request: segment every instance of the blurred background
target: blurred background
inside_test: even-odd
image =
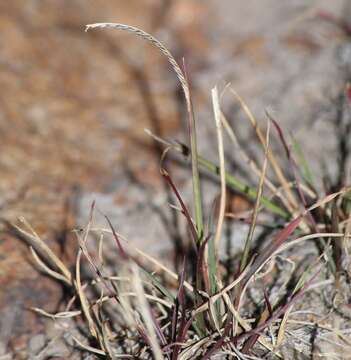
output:
[[[155,49],[140,39],[119,31],[103,30],[84,32],[85,24],[100,22],[119,22],[136,26],[154,35],[166,45],[180,63],[184,57],[191,82],[199,135],[199,147],[202,154],[216,162],[216,138],[211,106],[210,89],[217,84],[221,90],[229,83],[245,100],[257,117],[262,127],[266,125],[265,110],[269,110],[283,127],[301,142],[316,173],[338,181],[340,137],[346,127],[337,121],[340,97],[350,79],[351,57],[351,29],[346,21],[351,18],[349,0],[286,1],[194,0],[13,0],[0,2],[0,205],[1,230],[0,239],[0,358],[41,359],[40,351],[50,338],[60,333],[55,326],[27,310],[29,306],[43,307],[50,312],[60,308],[63,295],[61,287],[35,271],[27,246],[8,231],[7,222],[15,222],[22,215],[68,264],[72,262],[76,254],[76,241],[70,230],[87,222],[90,204],[95,199],[100,210],[109,215],[120,232],[153,255],[173,260],[177,239],[176,221],[169,212],[163,181],[159,174],[160,148],[144,133],[144,127],[163,137],[187,142],[187,123],[181,89],[167,62]],[[222,98],[223,109],[239,136],[242,145],[255,157],[256,145],[252,131],[234,98],[228,92]],[[178,164],[174,169],[174,176],[186,199],[191,203],[189,171],[184,171],[184,164]],[[250,177],[229,146],[227,152],[228,168],[240,177]],[[68,348],[62,346],[51,350],[63,358],[70,356]],[[216,195],[216,187],[209,185],[206,202],[210,205]],[[246,208],[251,205],[242,200],[235,203],[239,207]]]

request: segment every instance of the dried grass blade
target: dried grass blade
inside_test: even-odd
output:
[[[230,139],[235,146],[238,151],[255,175],[259,178],[261,177],[261,171],[255,161],[251,159],[241,147],[233,129],[227,120],[223,113],[221,113],[221,117],[222,123]],[[284,206],[288,209],[292,210],[288,201],[278,189],[268,178],[266,173],[264,181],[265,185],[271,190],[273,194],[277,194]]]
[[[254,233],[261,199],[263,191],[264,180],[267,168],[267,163],[269,148],[270,122],[267,122],[267,127],[265,143],[264,148],[265,146],[265,156],[262,168],[255,204],[249,231],[245,244],[244,251],[242,256],[242,260],[240,266],[240,273],[244,270],[248,262],[249,254]]]
[[[150,345],[152,349],[153,355],[156,360],[163,360],[164,358],[159,344],[157,340],[157,336],[155,331],[154,324],[150,311],[151,311],[146,298],[142,283],[141,282],[138,266],[132,263],[131,268],[133,276],[133,286],[137,295],[136,300],[137,298],[137,303],[143,319],[144,324],[148,332],[148,338],[150,342]]]
[[[88,345],[83,344],[79,339],[74,336],[72,336],[72,338],[77,344],[80,348],[89,352],[92,353],[103,356],[106,356],[106,352]]]
[[[81,258],[82,254],[82,250],[80,249],[79,248],[76,263],[76,279],[75,284],[81,304],[82,307],[82,311],[84,315],[87,320],[90,332],[93,337],[97,338],[98,336],[95,324],[90,312],[90,308],[89,304],[82,287],[80,269]]]
[[[68,285],[72,285],[71,284],[67,279],[66,277],[59,273],[51,269],[42,261],[33,248],[33,247],[30,246],[30,250],[34,259],[38,265],[42,270],[44,272],[50,276],[55,279],[63,282]]]
[[[214,238],[214,243],[216,252],[218,252],[219,245],[224,221],[225,214],[226,198],[226,192],[225,169],[225,165],[224,150],[222,130],[221,114],[218,91],[217,87],[212,89],[212,102],[214,114],[216,128],[217,134],[218,147],[219,161],[220,173],[221,191],[219,211],[218,217],[217,226]]]
[[[279,138],[282,143],[285,150],[288,161],[295,180],[297,191],[302,204],[306,209],[307,203],[303,190],[302,192],[302,187],[301,182],[297,173],[297,169],[300,173],[301,172],[296,162],[291,153],[290,148],[287,143],[282,129],[276,120],[266,111],[266,114],[273,124],[278,134]],[[301,228],[308,231],[308,227],[314,229],[312,230],[317,232],[317,226],[314,219],[311,214],[308,213],[307,216],[310,223],[310,227],[306,221],[301,224]],[[315,198],[315,196],[312,197]]]
[[[282,170],[277,161],[273,153],[270,150],[268,153],[268,158],[277,177],[283,187],[287,197],[293,209],[292,210],[296,209],[298,205],[295,198],[288,185],[288,182],[284,175]],[[233,88],[229,87],[230,90],[234,96],[239,102],[241,106],[251,123],[256,132],[258,138],[263,146],[265,145],[265,139],[259,127],[255,118],[249,108],[244,101]]]
[[[47,261],[51,264],[57,267],[57,268],[62,274],[66,279],[68,283],[72,284],[72,277],[71,273],[68,269],[63,263],[47,245],[36,233],[23,217],[19,219],[32,233],[29,233],[18,226],[12,223],[11,226],[16,233],[29,243],[29,245],[33,247],[39,254],[41,256]]]
[[[82,312],[80,310],[74,311],[69,311],[61,312],[54,314],[49,313],[42,309],[34,307],[32,307],[29,309],[44,316],[50,318],[54,320],[57,319],[65,319],[75,317],[81,315]]]

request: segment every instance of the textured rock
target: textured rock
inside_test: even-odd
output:
[[[98,21],[118,21],[138,26],[154,34],[166,44],[179,60],[185,55],[191,79],[198,126],[200,152],[216,161],[216,137],[210,98],[210,88],[217,84],[223,88],[228,81],[241,94],[264,127],[266,109],[303,144],[313,169],[320,175],[323,162],[327,163],[330,173],[335,174],[338,144],[335,132],[336,99],[343,89],[350,66],[350,42],[335,24],[308,16],[306,1],[298,0],[283,2],[268,0],[264,2],[232,0],[177,1],[135,0],[97,1],[88,3],[84,1],[13,0],[0,2],[0,81],[1,91],[0,122],[1,142],[0,217],[13,222],[20,215],[24,216],[66,262],[73,263],[77,244],[70,231],[74,226],[86,224],[91,202],[95,198],[99,210],[110,217],[118,231],[150,254],[172,260],[174,256],[173,242],[181,235],[187,240],[183,218],[170,209],[167,203],[176,201],[168,198],[158,169],[159,151],[142,130],[147,127],[164,136],[186,141],[187,129],[183,103],[179,95],[179,87],[165,60],[149,45],[131,35],[110,31],[83,32],[85,24]],[[61,288],[44,277],[39,277],[30,262],[26,246],[3,229],[0,235],[0,320],[8,326],[0,326],[0,354],[14,353],[17,358],[28,358],[27,349],[33,352],[39,335],[28,342],[34,334],[42,334],[47,322],[24,309],[29,306],[44,306],[47,311],[54,311],[59,304]],[[235,101],[228,93],[223,99],[223,109],[237,132],[242,145],[260,159],[252,131]],[[337,16],[350,17],[349,2],[340,0],[316,0],[309,7],[330,11]],[[188,204],[192,198],[189,172],[175,165],[170,171]],[[227,154],[232,158],[227,166],[240,177],[247,176],[247,169],[241,168],[236,152],[227,144]],[[210,180],[204,185],[206,217],[219,190]],[[234,225],[234,246],[240,246],[246,233],[246,227]],[[96,211],[95,225],[106,225],[104,219]],[[112,257],[116,248],[112,243],[105,245]],[[272,146],[282,152],[278,141],[272,139]],[[63,355],[68,350],[62,345]]]

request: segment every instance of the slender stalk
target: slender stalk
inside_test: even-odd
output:
[[[265,156],[259,183],[252,219],[248,235],[246,240],[243,254],[242,259],[240,266],[240,273],[244,270],[248,262],[250,249],[251,249],[251,245],[256,225],[256,222],[259,208],[263,190],[264,180],[266,172],[269,147],[270,122],[268,121],[266,134],[265,147]]]
[[[86,25],[86,31],[92,30],[98,28],[109,28],[126,31],[135,35],[147,41],[159,50],[167,59],[175,73],[176,74],[182,88],[186,102],[189,119],[189,130],[192,166],[192,171],[193,191],[195,211],[195,219],[198,236],[198,244],[201,243],[203,236],[203,223],[202,200],[201,193],[197,147],[195,119],[191,98],[189,82],[187,76],[186,71],[181,69],[178,63],[170,52],[160,41],[150,34],[136,27],[119,23],[96,23]]]
[[[200,179],[199,172],[199,158],[197,149],[196,125],[192,103],[189,96],[188,103],[189,125],[190,138],[191,154],[193,193],[195,212],[195,220],[197,232],[198,239],[198,245],[202,243],[204,232],[203,214],[202,207],[202,199]]]

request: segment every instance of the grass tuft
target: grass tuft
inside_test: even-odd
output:
[[[350,187],[335,189],[328,194],[317,193],[314,175],[308,165],[301,146],[293,139],[296,162],[281,128],[274,119],[269,119],[265,137],[254,116],[245,102],[234,90],[230,90],[246,115],[257,136],[258,149],[263,149],[264,159],[261,166],[252,160],[241,147],[235,134],[221,110],[218,88],[212,89],[212,101],[217,138],[219,166],[198,155],[195,119],[187,71],[181,68],[167,48],[153,36],[137,28],[124,24],[103,23],[87,25],[86,30],[109,28],[127,31],[149,42],[165,55],[177,76],[183,90],[188,110],[190,147],[149,134],[165,148],[164,156],[173,150],[191,159],[194,217],[189,209],[189,199],[184,199],[168,170],[161,166],[161,174],[179,204],[179,209],[185,218],[192,243],[192,251],[185,256],[180,274],[176,273],[168,266],[137,248],[121,235],[106,216],[107,228],[94,227],[94,202],[91,207],[88,222],[84,229],[75,231],[79,245],[74,269],[63,263],[24,219],[20,217],[19,224],[10,224],[12,231],[29,244],[35,262],[39,270],[64,286],[70,298],[64,310],[53,314],[37,307],[31,310],[56,322],[70,318],[85,329],[85,336],[70,335],[74,344],[85,352],[108,359],[127,358],[183,360],[198,359],[209,359],[219,356],[236,359],[283,359],[287,350],[292,354],[301,350],[296,340],[302,327],[307,334],[312,334],[311,324],[328,331],[346,343],[345,327],[347,323],[344,318],[337,318],[341,327],[336,330],[332,315],[344,308],[325,304],[325,298],[337,299],[347,308],[347,298],[340,295],[348,284],[349,242],[351,230]],[[250,224],[244,248],[235,254],[228,253],[223,256],[220,250],[228,215],[226,194],[233,189],[243,194],[254,203],[245,222]],[[220,184],[220,199],[214,234],[205,231],[211,227],[205,221],[200,179],[200,167],[217,176]],[[245,184],[226,171],[224,153],[224,131],[257,180],[257,184]],[[286,159],[280,159],[269,146],[271,121],[287,154]],[[116,245],[116,265],[108,270],[105,260],[105,237]],[[98,255],[91,251],[91,243],[98,233]],[[313,339],[324,346],[324,341],[333,341],[324,334]],[[302,351],[304,357],[314,357],[312,344],[310,349]],[[258,239],[258,229],[264,224],[268,230]],[[290,179],[286,169],[293,167],[294,179]],[[273,171],[272,175],[267,172],[270,166]]]

